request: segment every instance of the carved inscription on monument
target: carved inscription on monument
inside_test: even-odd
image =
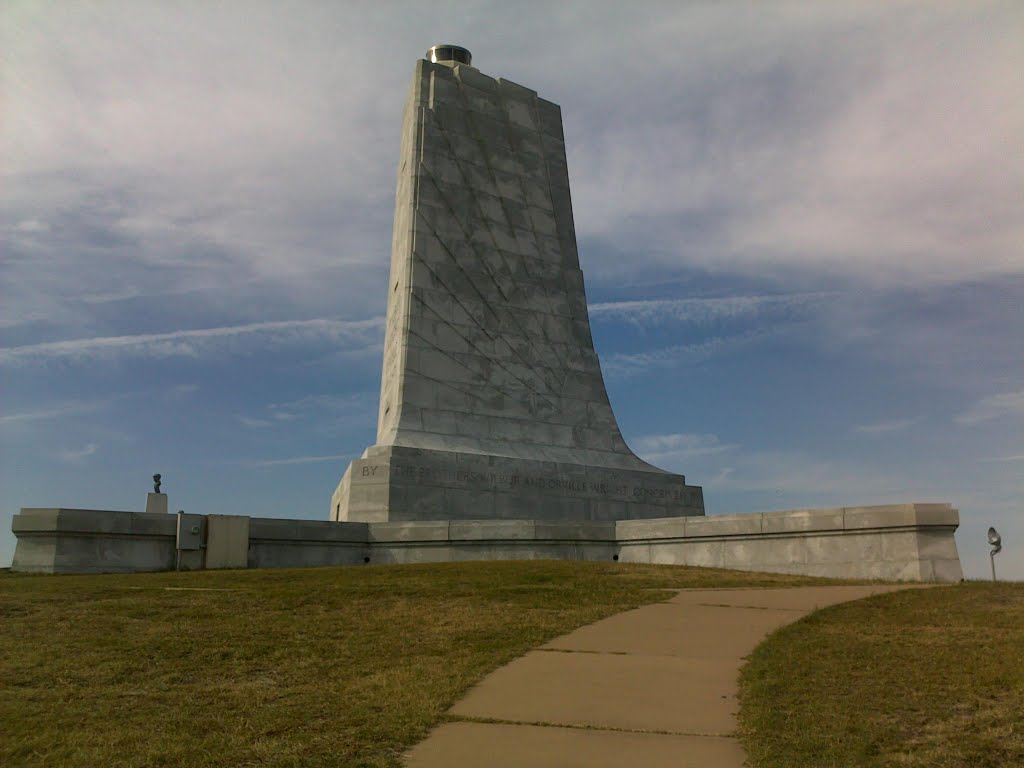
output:
[[[418,485],[471,488],[485,490],[529,489],[540,494],[584,494],[654,504],[693,504],[697,501],[695,492],[684,487],[654,486],[639,483],[598,480],[581,477],[571,477],[534,474],[517,474],[497,472],[485,472],[469,469],[442,468],[398,463],[392,464],[367,464],[360,467],[359,474],[363,478],[383,481],[388,479]]]

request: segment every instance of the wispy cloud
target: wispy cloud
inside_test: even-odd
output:
[[[652,369],[670,368],[686,364],[694,364],[708,360],[718,355],[735,350],[772,335],[773,330],[754,330],[729,336],[717,336],[704,341],[691,344],[675,345],[638,353],[620,353],[607,356],[602,359],[602,370],[606,375],[614,377],[628,377],[642,374]]]
[[[905,478],[891,476],[884,470],[840,455],[828,456],[807,453],[797,450],[773,450],[747,449],[738,444],[724,442],[715,434],[682,434],[642,436],[629,442],[644,459],[667,470],[683,472],[697,484],[716,491],[767,494],[762,504],[772,506],[772,494],[784,493],[818,500],[819,504],[892,502],[894,493],[903,494]]]
[[[669,459],[685,459],[693,457],[719,454],[738,448],[733,444],[723,443],[715,434],[681,433],[643,436],[631,441],[632,446],[637,453],[652,463]]]
[[[982,398],[956,417],[955,422],[964,425],[973,425],[1003,417],[1024,417],[1024,389],[1020,391],[1001,393]]]
[[[750,318],[771,311],[799,311],[812,307],[836,294],[830,292],[810,292],[793,294],[743,296],[608,302],[590,304],[588,310],[591,317],[598,320],[607,319],[623,320],[634,323],[655,325],[670,321],[701,325],[723,320],[733,320]]]
[[[79,449],[69,449],[60,451],[58,455],[61,460],[73,464],[77,464],[82,463],[85,459],[94,454],[98,451],[99,447],[96,443],[89,443]]]
[[[305,456],[276,459],[256,460],[245,461],[241,462],[242,466],[253,468],[292,465],[315,463],[333,461],[350,460],[353,454],[341,454],[339,455]]]
[[[988,462],[1005,463],[1024,462],[1024,454],[1014,454],[1016,455],[1011,455],[981,459],[981,461]]]
[[[237,421],[244,426],[257,429],[264,428],[271,426],[273,422],[269,420],[250,417],[243,415],[236,415]]]
[[[364,411],[368,406],[376,407],[377,392],[357,392],[344,395],[322,394],[310,395],[287,402],[271,404],[270,409],[275,418],[282,419],[294,418],[301,413],[310,413],[317,414],[325,412],[338,413],[357,411]]]
[[[169,390],[166,391],[165,396],[169,399],[180,399],[196,393],[200,390],[199,384],[186,384],[173,385]]]
[[[236,419],[244,426],[255,429],[262,429],[277,425],[290,425],[296,421],[315,422],[317,429],[328,432],[352,425],[357,422],[365,422],[366,426],[376,421],[378,393],[374,392],[356,392],[348,395],[333,395],[323,394],[311,395],[285,402],[272,404],[253,415],[237,415]]]
[[[89,402],[72,402],[59,404],[44,408],[0,415],[0,427],[35,421],[57,419],[77,414],[94,412],[108,406],[108,400]]]
[[[914,500],[900,497],[906,492],[906,479],[890,475],[876,467],[864,465],[840,456],[833,457],[813,455],[799,451],[749,451],[731,455],[729,464],[732,469],[719,483],[718,488],[734,490],[765,492],[780,492],[809,496],[821,501],[814,502],[829,505],[856,503],[877,503]]]
[[[362,347],[379,343],[384,319],[379,317],[360,321],[329,319],[265,322],[154,334],[145,334],[77,339],[0,348],[0,364],[24,364],[59,359],[91,359],[127,356],[164,357],[186,356],[195,357],[212,350],[223,351],[224,342],[246,337],[259,338],[263,346],[305,340],[327,340],[352,344]]]
[[[871,435],[888,433],[903,430],[913,424],[915,420],[907,419],[895,420],[858,425],[853,428],[853,432],[861,434],[867,434]]]
[[[648,267],[687,264],[709,270],[748,274],[830,272],[878,283],[931,283],[1024,270],[1024,225],[1014,195],[1024,177],[1024,161],[1015,148],[1024,111],[1010,73],[1024,66],[1019,40],[1024,18],[1007,4],[832,3],[790,12],[767,6],[746,7],[741,19],[733,5],[680,5],[678,13],[658,14],[658,32],[647,30],[651,43],[673,41],[675,51],[686,50],[675,63],[665,48],[655,54],[665,79],[654,76],[650,55],[622,63],[611,82],[629,92],[630,108],[609,116],[602,92],[586,90],[578,99],[589,109],[567,133],[575,184],[576,228],[585,236],[614,243],[619,253],[639,254]],[[610,256],[599,266],[606,271],[636,271],[636,262]],[[950,64],[945,52],[955,48],[961,54]],[[625,87],[635,79],[658,87]],[[967,93],[956,82],[979,83]],[[668,108],[666,90],[680,95]]]

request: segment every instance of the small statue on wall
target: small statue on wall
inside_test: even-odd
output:
[[[160,486],[161,488],[161,475],[158,473],[154,474],[152,478],[154,483],[154,493],[161,493]]]

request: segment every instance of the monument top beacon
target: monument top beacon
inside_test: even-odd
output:
[[[460,63],[471,67],[472,56],[469,50],[463,47],[451,44],[437,44],[428,49],[425,58],[432,63],[440,63],[451,62]]]

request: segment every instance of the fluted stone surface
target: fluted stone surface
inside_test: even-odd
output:
[[[575,520],[607,520],[704,514],[700,489],[639,459],[626,446],[611,409],[591,337],[582,273],[579,268],[559,107],[520,85],[486,76],[465,64],[417,62],[404,114],[394,224],[384,360],[376,445],[350,466],[332,499],[332,519],[373,521],[427,519],[532,518]]]

